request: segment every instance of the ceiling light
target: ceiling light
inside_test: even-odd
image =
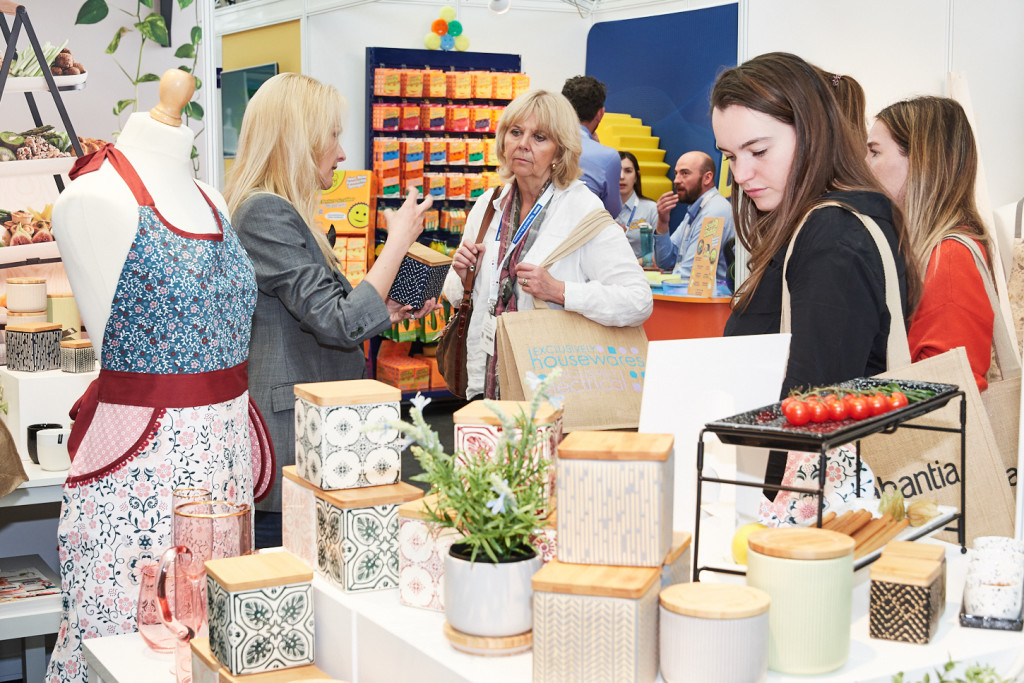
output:
[[[511,0],[489,0],[488,7],[491,12],[498,14],[505,14],[510,8],[511,4]]]

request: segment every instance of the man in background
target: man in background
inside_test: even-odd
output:
[[[595,78],[590,76],[576,76],[566,80],[561,93],[572,103],[580,121],[582,149],[580,164],[583,171],[582,181],[599,197],[610,214],[615,218],[621,210],[621,198],[618,186],[621,170],[621,163],[617,151],[598,142],[595,132],[605,113],[604,104],[606,96],[606,86]]]
[[[720,217],[724,223],[720,244],[724,246],[735,238],[735,232],[730,202],[719,194],[715,186],[716,165],[710,156],[701,151],[691,151],[682,155],[675,164],[674,191],[666,192],[657,200],[658,222],[654,236],[654,255],[656,265],[663,270],[672,270],[673,274],[680,275],[684,284],[689,281],[702,225],[707,218]],[[671,210],[679,203],[689,204],[689,209],[684,219],[674,232],[669,234],[669,223]],[[718,258],[716,276],[717,281],[728,282],[728,260],[723,249]]]

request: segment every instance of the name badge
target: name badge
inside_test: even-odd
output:
[[[496,326],[496,316],[492,315],[487,315],[481,329],[480,347],[487,355],[493,355],[495,346]]]

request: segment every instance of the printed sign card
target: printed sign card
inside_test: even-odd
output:
[[[708,216],[703,218],[687,291],[688,296],[710,297],[714,295],[716,281],[717,263],[720,256],[721,239],[724,228],[724,218]]]

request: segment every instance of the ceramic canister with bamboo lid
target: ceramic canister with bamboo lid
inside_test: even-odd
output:
[[[660,594],[660,667],[663,678],[669,683],[693,681],[714,681],[718,683],[746,683],[765,680],[767,666],[770,598],[764,591],[747,586],[719,583],[681,583],[663,589]]]
[[[45,310],[47,304],[46,279],[39,277],[11,277],[6,280],[7,309],[11,312],[24,313]]]
[[[755,532],[748,537],[747,585],[764,591],[771,597],[768,668],[778,672],[796,674],[817,674],[835,670],[843,666],[849,655],[854,542],[851,536],[817,528],[774,528]]]

